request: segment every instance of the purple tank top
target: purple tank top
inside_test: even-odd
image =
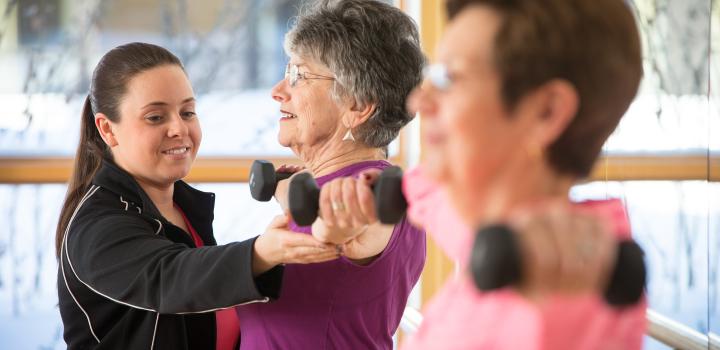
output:
[[[370,265],[360,266],[343,257],[329,262],[303,265],[299,264],[286,265],[280,297],[275,302],[244,305],[236,308],[241,326],[241,350],[283,349],[392,349],[392,336],[398,327],[408,296],[419,277],[424,264],[426,251],[425,233],[413,227],[404,219],[395,226],[387,248]],[[338,177],[356,176],[363,170],[373,168],[383,169],[391,165],[385,161],[367,161],[354,164],[330,174],[316,179],[320,186]],[[310,234],[310,227],[299,227],[292,221],[289,226],[292,231]]]

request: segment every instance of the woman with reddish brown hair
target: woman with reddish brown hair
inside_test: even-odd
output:
[[[450,22],[437,51],[437,64],[429,67],[425,85],[415,91],[408,104],[422,116],[425,158],[422,167],[408,174],[404,185],[410,206],[410,216],[432,233],[450,256],[461,262],[461,271],[466,271],[473,239],[472,228],[501,222],[515,229],[522,257],[523,281],[515,287],[491,292],[477,291],[467,271],[448,283],[424,310],[425,320],[417,335],[406,344],[408,349],[640,349],[645,328],[645,301],[613,308],[601,298],[610,278],[618,240],[630,238],[630,226],[620,199],[576,202],[569,200],[570,187],[589,174],[607,137],[613,131],[636,94],[642,74],[640,39],[631,11],[622,0],[558,0],[542,1],[452,0],[448,2]]]
[[[630,226],[620,199],[576,202],[569,199],[570,187],[588,175],[604,144],[635,96],[643,72],[639,35],[630,11],[622,0],[516,0],[450,0],[447,4],[451,20],[437,50],[437,63],[427,67],[425,83],[410,96],[409,107],[421,117],[424,146],[422,166],[406,173],[403,185],[409,206],[408,215],[412,222],[426,229],[447,255],[459,263],[459,275],[452,277],[423,310],[424,320],[417,333],[404,344],[406,349],[534,349],[538,350],[579,349],[640,349],[645,328],[645,299],[620,307],[609,305],[602,297],[614,263],[618,241],[630,238]],[[524,278],[514,287],[482,292],[475,287],[469,266],[476,228],[499,223],[510,227],[515,233]],[[355,192],[330,195],[332,201]]]

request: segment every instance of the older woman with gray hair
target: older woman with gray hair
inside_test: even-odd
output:
[[[333,2],[325,1],[303,9],[285,39],[285,49],[290,58],[283,79],[272,90],[272,97],[280,103],[279,142],[292,150],[303,162],[321,187],[321,217],[309,227],[300,227],[291,221],[288,230],[314,235],[319,240],[338,244],[344,254],[338,259],[324,263],[304,265],[286,264],[281,297],[274,303],[245,305],[237,308],[241,326],[241,349],[392,349],[392,337],[398,326],[408,297],[423,268],[425,256],[425,235],[404,220],[393,226],[380,224],[372,211],[360,206],[358,197],[371,194],[361,191],[368,186],[344,188],[342,179],[358,179],[364,182],[363,170],[388,168],[387,148],[402,127],[413,118],[405,109],[406,97],[420,81],[424,60],[414,22],[400,10],[382,2],[366,0],[346,0]],[[286,202],[286,186],[278,186],[276,197],[283,207]],[[338,193],[346,194],[343,201],[323,201]],[[358,217],[357,212],[368,213]]]

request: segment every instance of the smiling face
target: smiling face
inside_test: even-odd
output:
[[[106,143],[110,146],[115,163],[128,172],[140,182],[158,186],[170,185],[187,175],[196,156],[202,138],[200,126],[195,111],[195,101],[193,91],[185,73],[178,65],[164,65],[147,70],[134,76],[127,85],[125,94],[119,106],[119,122],[113,123],[101,114],[96,115],[96,122]]]
[[[302,58],[296,55],[290,55],[290,65],[297,65],[298,73],[309,79],[300,77],[294,86],[290,86],[290,77],[283,79],[274,86],[271,93],[273,98],[280,103],[281,120],[278,135],[278,140],[281,145],[292,148],[296,154],[301,155],[314,149],[324,147],[330,140],[340,140],[347,129],[343,124],[342,117],[348,109],[334,100],[331,95],[333,80],[319,77],[332,77],[333,75],[326,67],[314,61]]]

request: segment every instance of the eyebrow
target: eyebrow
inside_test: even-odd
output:
[[[166,106],[169,104],[168,103],[160,101],[154,101],[156,102],[152,102],[144,106],[143,108],[146,108],[152,106]],[[193,97],[188,97],[181,102],[181,104],[184,104],[190,102],[194,102],[196,99]]]

